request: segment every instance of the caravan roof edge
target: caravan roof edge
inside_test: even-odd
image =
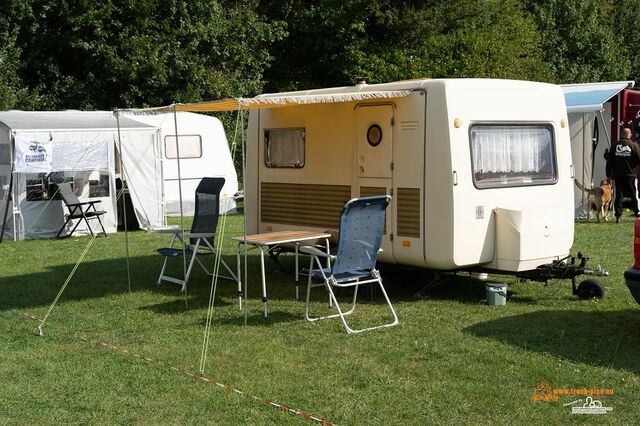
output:
[[[93,132],[116,131],[118,127],[107,127],[105,128],[7,128],[11,131],[16,132],[60,132]],[[149,131],[151,132],[160,130],[158,129],[160,128],[152,126],[146,127],[120,127],[121,130],[134,131]],[[4,124],[1,121],[0,124]]]
[[[477,78],[440,78],[438,79],[425,79],[407,80],[384,83],[370,84],[363,84],[352,86],[347,86],[328,88],[321,88],[299,91],[272,93],[261,94],[256,96],[257,99],[263,98],[287,96],[307,96],[327,94],[354,93],[359,92],[375,92],[394,91],[417,90],[422,90],[431,85],[445,84],[458,84],[502,82],[510,82],[528,84],[546,84],[553,85],[549,83],[523,80],[503,79]]]
[[[621,81],[602,82],[580,83],[576,83],[560,84],[561,87],[566,88],[578,87],[583,86],[581,87],[592,86],[605,86],[622,84],[626,84],[626,88],[631,88],[635,85],[635,81],[627,80],[623,80]]]
[[[118,124],[112,112],[108,111],[77,111],[73,110],[63,111],[26,111],[12,110],[10,111],[0,111],[0,122],[6,127],[13,131],[91,131],[114,129],[118,129]],[[128,118],[120,120],[121,129],[149,129],[156,127]]]

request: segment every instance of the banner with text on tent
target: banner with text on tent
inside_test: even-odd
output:
[[[19,132],[15,134],[16,157],[16,171],[20,173],[45,173],[65,171],[82,171],[107,170],[109,166],[109,146],[114,144],[114,135],[112,131],[106,132],[39,132],[26,133]]]
[[[52,171],[53,148],[52,137],[51,133],[17,133],[15,136],[16,164],[15,171],[21,173],[47,173]]]

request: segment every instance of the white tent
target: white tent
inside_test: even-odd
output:
[[[9,111],[0,113],[0,218],[4,218],[4,236],[15,239],[53,237],[63,225],[66,211],[62,201],[55,196],[50,177],[52,173],[72,181],[74,190],[81,201],[101,200],[100,209],[106,211],[102,217],[106,232],[115,232],[117,225],[116,178],[120,176],[119,163],[116,159],[118,152],[118,125],[112,112],[85,112],[75,111],[41,112]],[[122,162],[136,216],[142,228],[162,227],[165,223],[161,159],[158,128],[123,117],[119,120],[123,152]],[[88,229],[84,223],[75,231],[79,234],[87,233]]]
[[[195,190],[202,177],[224,177],[226,181],[221,193],[221,212],[228,212],[235,209],[235,201],[233,197],[238,191],[238,179],[223,126],[219,119],[211,116],[180,111],[177,115],[177,124],[173,113],[167,113],[155,115],[136,115],[134,119],[160,128],[161,147],[163,154],[163,169],[165,197],[165,210],[167,215],[174,216],[180,215],[180,207],[179,184],[182,191],[182,211],[184,215],[193,215],[195,204]],[[176,123],[178,127],[181,179],[178,179],[177,155],[175,144]]]
[[[621,81],[619,82],[606,82],[571,84],[561,85],[564,92],[570,127],[572,155],[575,179],[586,188],[591,188],[598,185],[605,176],[605,165],[604,152],[611,144],[610,126],[612,105],[609,101],[624,89],[633,87],[634,81]],[[587,218],[590,212],[590,206],[585,192],[575,187],[575,217],[581,219]]]
[[[203,176],[223,176],[226,180],[221,196],[221,212],[235,210],[234,194],[238,191],[237,176],[222,124],[216,117],[185,112],[178,114],[179,121],[178,136],[182,180],[178,180],[174,114],[116,118],[112,112],[104,111],[87,112],[75,111],[41,112],[9,111],[0,113],[0,222],[5,217],[5,236],[17,239],[55,236],[64,222],[65,209],[60,199],[51,199],[49,175],[55,172],[73,180],[75,190],[81,200],[101,200],[100,208],[106,211],[103,220],[107,232],[114,232],[117,226],[116,179],[121,177],[119,158],[118,119],[122,144],[124,177],[138,223],[144,230],[166,226],[166,215],[180,215],[180,188],[182,192],[182,214],[193,215],[195,187]],[[41,150],[42,164],[22,161],[33,158],[29,154],[39,154],[31,149]],[[6,204],[12,173],[12,164],[15,165],[11,202]],[[86,226],[82,223],[73,235],[88,233]]]

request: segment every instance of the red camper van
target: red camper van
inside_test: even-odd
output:
[[[619,137],[621,129],[625,127],[633,129],[635,141],[640,141],[640,91],[636,90],[624,89],[620,93],[611,99],[611,144],[615,144]]]

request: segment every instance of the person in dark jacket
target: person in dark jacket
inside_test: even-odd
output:
[[[640,164],[640,149],[636,143],[631,140],[632,134],[631,129],[623,128],[620,139],[610,150],[606,166],[607,176],[614,179],[615,187],[615,193],[614,206],[616,219],[616,223],[620,222],[623,211],[623,199],[625,195],[632,199],[632,208],[637,218],[640,210],[636,184],[636,169]]]

